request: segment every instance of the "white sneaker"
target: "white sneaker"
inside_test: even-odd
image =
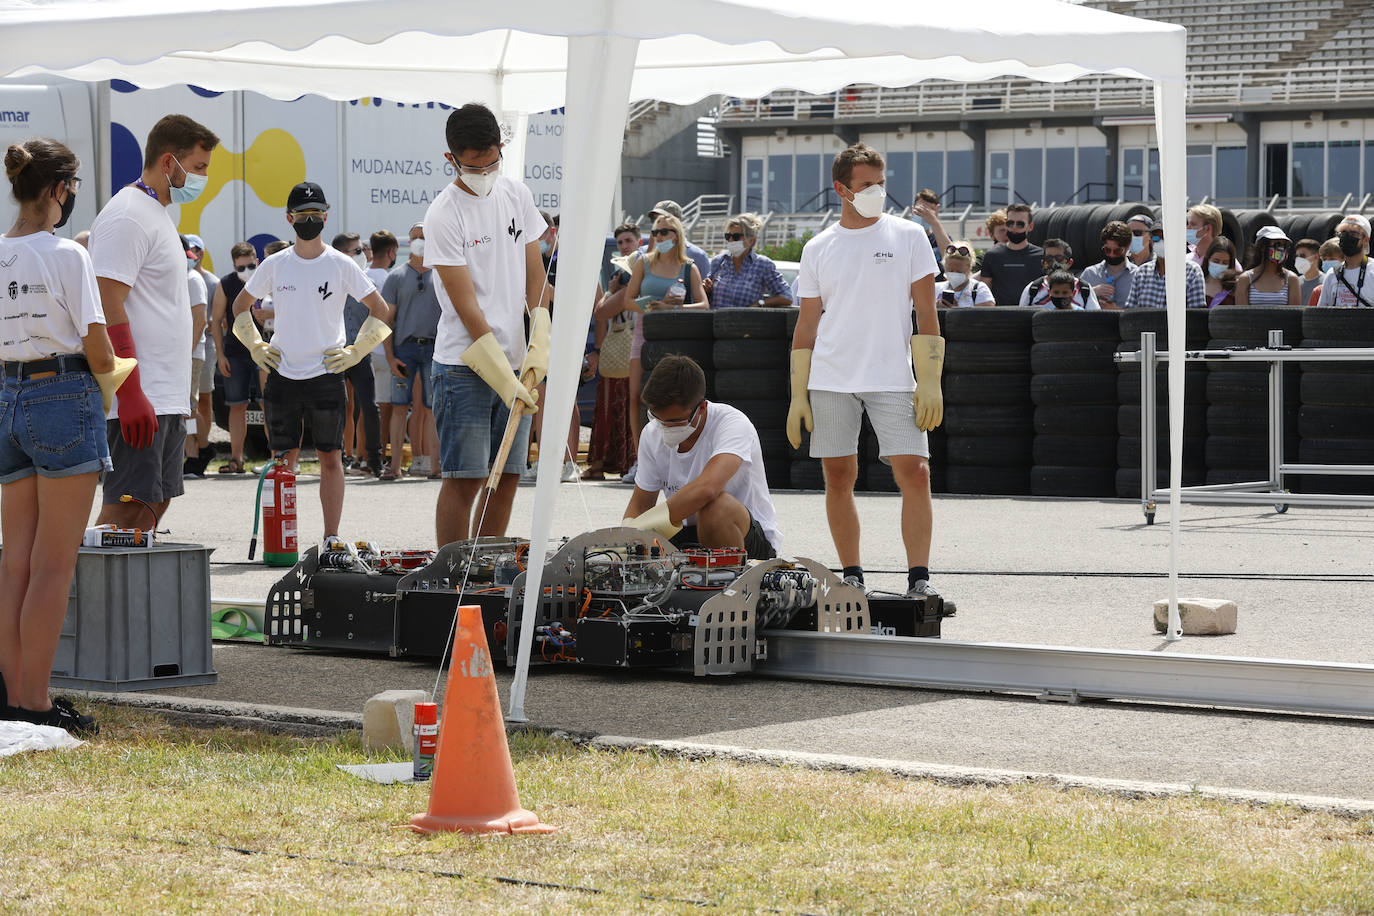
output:
[[[625,483],[634,484],[636,483],[637,466],[637,462],[632,465],[628,471],[621,475],[621,481]]]
[[[921,599],[931,597],[939,598],[943,596],[925,579],[915,581],[917,582],[905,592],[905,597],[909,599]]]
[[[430,460],[429,455],[420,455],[413,458],[409,470],[410,475],[415,476],[426,476],[431,473]]]
[[[529,464],[521,474],[519,480],[522,483],[534,483],[537,479],[537,466]]]
[[[561,482],[577,482],[580,478],[580,471],[577,465],[574,461],[569,460],[564,463],[561,475]]]

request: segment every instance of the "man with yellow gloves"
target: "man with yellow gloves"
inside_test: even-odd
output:
[[[827,517],[847,585],[864,586],[860,555],[860,522],[853,492],[857,476],[857,451],[862,413],[867,412],[879,440],[881,461],[890,464],[902,495],[901,531],[908,565],[908,598],[939,597],[930,583],[929,558],[933,518],[926,432],[939,425],[944,415],[940,379],[944,353],[934,300],[935,259],[929,240],[919,224],[882,214],[886,198],[884,160],[880,153],[859,142],[836,155],[832,167],[833,188],[842,201],[842,219],[812,239],[803,250],[797,289],[801,310],[793,341],[788,436],[794,448],[800,448],[802,424],[811,431],[810,456],[821,459],[825,478]],[[919,331],[913,336],[913,306]]]
[[[643,399],[651,419],[639,439],[636,486],[625,511],[624,525],[655,531],[678,547],[743,547],[751,559],[774,558],[781,543],[777,515],[768,490],[758,434],[749,419],[735,407],[705,400],[706,378],[700,366],[688,356],[669,355],[657,364],[644,386]],[[666,501],[657,503],[660,492]]]
[[[435,197],[424,218],[425,241],[424,264],[438,275],[436,290],[441,310],[434,352],[432,399],[439,441],[442,482],[436,509],[436,537],[439,546],[471,536],[504,535],[527,452],[531,416],[523,416],[494,494],[482,503],[477,500],[503,437],[514,401],[535,407],[537,385],[548,373],[551,320],[543,301],[545,273],[538,243],[547,226],[526,185],[501,175],[501,129],[493,113],[483,105],[472,102],[452,112],[446,123],[447,161],[457,177]],[[531,339],[526,349],[524,320],[528,309]]]
[[[287,199],[287,218],[297,238],[295,244],[267,257],[253,273],[233,303],[233,333],[243,342],[257,366],[269,373],[263,396],[271,451],[277,452],[298,449],[307,419],[320,463],[320,493],[325,541],[338,535],[346,481],[341,457],[347,409],[343,372],[370,354],[391,332],[385,321],[391,312],[371,281],[350,257],[324,244],[320,237],[330,209],[321,186],[305,181],[292,188]],[[271,344],[263,342],[250,312],[255,301],[272,297],[275,329]],[[350,296],[364,304],[370,313],[349,345],[344,322],[344,304]]]

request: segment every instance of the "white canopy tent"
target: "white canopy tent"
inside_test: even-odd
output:
[[[625,113],[630,100],[651,99],[686,104],[721,92],[753,98],[783,87],[825,93],[857,81],[897,87],[932,78],[972,82],[1006,75],[1058,82],[1097,72],[1154,81],[1164,212],[1174,231],[1165,234],[1165,259],[1175,265],[1183,262],[1185,32],[1181,27],[1122,16],[1054,0],[976,0],[957,8],[914,0],[873,0],[853,7],[828,0],[686,0],[669,8],[630,0],[527,0],[506,4],[419,0],[244,0],[188,6],[175,0],[0,0],[0,78],[46,73],[89,81],[120,78],[149,88],[188,82],[212,90],[251,90],[280,99],[312,93],[336,100],[353,99],[362,85],[371,94],[403,102],[485,103],[509,116],[565,106],[569,130],[564,155],[561,262],[548,390],[548,441],[563,441],[575,393],[582,347],[592,303],[586,294],[597,280],[606,215],[619,165]],[[1183,398],[1170,398],[1170,636],[1178,636],[1177,578]],[[563,455],[541,450],[530,541],[534,558],[546,552]],[[542,564],[531,563],[510,718],[523,720],[534,611],[541,588]],[[1184,275],[1178,268],[1168,272],[1169,351],[1183,351]],[[1170,390],[1183,391],[1184,363],[1169,361]]]

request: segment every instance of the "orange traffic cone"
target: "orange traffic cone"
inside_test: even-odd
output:
[[[536,815],[520,806],[480,606],[461,606],[454,640],[453,657],[444,701],[428,813],[412,816],[411,827],[418,832],[460,831],[470,833],[550,833],[558,828],[540,823]]]

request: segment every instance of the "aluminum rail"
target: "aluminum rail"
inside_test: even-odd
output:
[[[958,642],[938,639],[771,630],[762,633],[767,645],[767,659],[755,661],[754,674],[766,677],[967,691],[1039,695],[1051,699],[1110,699],[1374,718],[1374,665],[1011,644]]]

